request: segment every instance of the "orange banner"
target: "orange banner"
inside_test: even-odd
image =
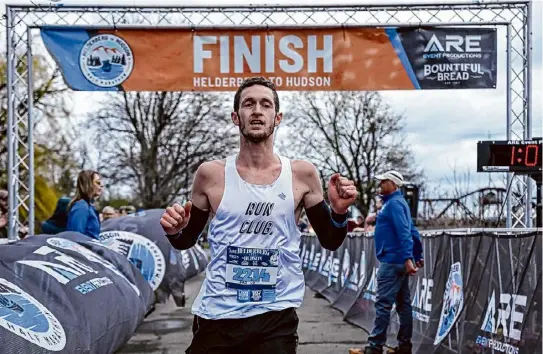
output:
[[[193,32],[180,30],[170,31],[160,30],[151,32],[138,30],[119,31],[115,33],[126,41],[131,48],[135,59],[133,73],[122,85],[124,90],[140,90],[144,88],[158,91],[187,90],[235,90],[244,78],[254,76],[264,76],[274,81],[278,88],[286,90],[356,90],[362,87],[368,90],[399,89],[412,89],[414,88],[384,30],[367,29],[345,30],[332,30],[262,31],[219,31]]]
[[[495,31],[470,29],[359,28],[283,29],[196,30],[186,29],[138,29],[98,30],[64,27],[42,29],[42,37],[47,48],[59,64],[68,85],[75,90],[178,91],[227,91],[236,89],[245,77],[264,76],[273,81],[280,90],[388,90],[495,87]]]

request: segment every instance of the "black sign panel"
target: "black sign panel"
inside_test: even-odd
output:
[[[542,170],[542,144],[541,140],[536,140],[532,141],[484,141],[478,142],[477,149],[477,157],[478,163],[477,172],[506,172],[529,173],[540,173]]]
[[[397,30],[400,40],[419,84],[419,89],[456,89],[479,88],[495,88],[497,80],[497,37],[495,29],[468,28],[422,28],[415,31],[411,28],[398,28]]]

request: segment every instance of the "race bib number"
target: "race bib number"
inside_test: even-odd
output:
[[[245,248],[240,247],[228,246],[227,251],[226,274],[226,287],[237,291],[237,298],[238,302],[273,302],[275,299],[279,257],[279,251],[275,249]]]

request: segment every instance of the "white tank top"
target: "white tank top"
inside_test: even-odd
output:
[[[216,213],[209,226],[208,238],[211,252],[211,259],[206,269],[206,276],[199,293],[193,304],[192,313],[206,319],[221,319],[244,318],[271,311],[300,306],[304,296],[305,286],[299,250],[300,246],[300,233],[296,225],[291,166],[289,158],[280,157],[282,168],[279,178],[270,185],[253,185],[241,179],[236,167],[236,156],[231,156],[226,159],[225,172],[225,187],[223,196]]]

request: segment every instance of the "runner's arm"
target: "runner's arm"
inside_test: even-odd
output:
[[[347,214],[339,214],[335,212],[329,206],[324,199],[324,195],[320,179],[314,166],[306,161],[302,163],[299,170],[299,175],[301,179],[307,187],[308,191],[303,198],[303,204],[305,208],[308,219],[314,230],[323,248],[333,251],[337,250],[344,241],[347,234]]]
[[[194,246],[205,227],[209,218],[210,210],[210,205],[204,187],[208,180],[210,167],[204,162],[198,169],[195,175],[192,190],[192,207],[190,213],[190,218],[187,225],[182,231],[175,235],[166,235],[171,244],[175,249],[182,250],[188,249]]]

